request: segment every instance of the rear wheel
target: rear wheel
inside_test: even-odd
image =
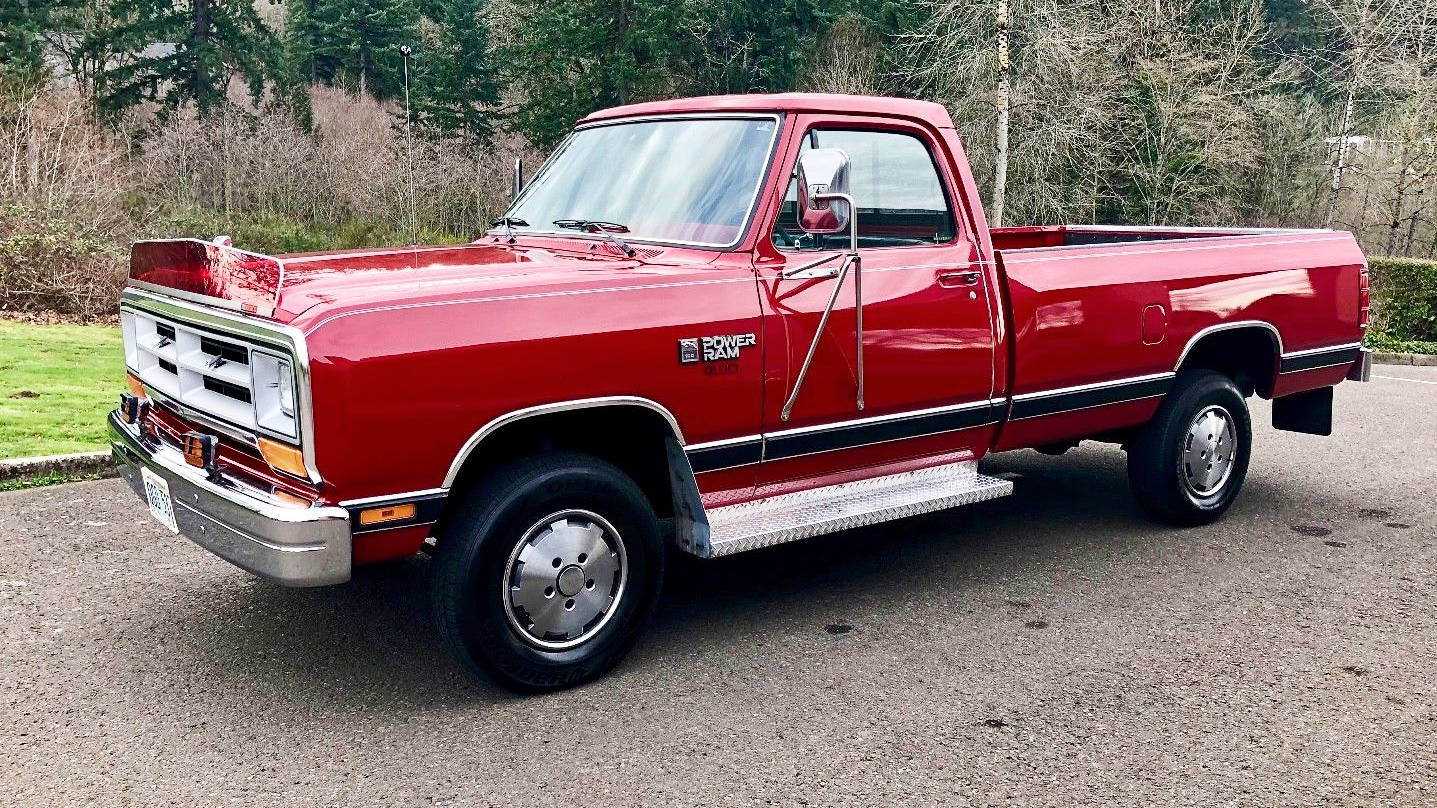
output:
[[[1129,448],[1128,467],[1129,482],[1141,507],[1154,518],[1178,525],[1199,525],[1214,522],[1232,505],[1244,481],[1251,450],[1251,422],[1244,398],[1232,379],[1212,371],[1194,371],[1181,374],[1154,416]]]
[[[596,678],[615,666],[631,648],[657,600],[663,569],[663,548],[654,514],[640,487],[615,467],[595,457],[568,452],[547,454],[519,461],[472,487],[459,511],[449,521],[437,547],[431,597],[438,630],[450,652],[470,669],[514,690],[532,691],[561,689]]]

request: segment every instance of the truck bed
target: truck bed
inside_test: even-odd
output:
[[[1108,244],[1178,240],[1207,239],[1232,236],[1254,236],[1290,233],[1310,233],[1314,231],[1298,229],[1141,226],[1078,225],[1042,225],[992,228],[990,233],[995,250],[1006,251]]]
[[[1274,378],[1262,393],[1282,395],[1337,383],[1345,368],[1321,368],[1281,374],[1282,356],[1358,344],[1362,338],[1355,293],[1365,260],[1350,233],[1324,230],[1302,230],[1047,226],[994,229],[992,236],[1009,303],[1008,388],[1015,401],[1012,423],[1005,429],[999,448],[1050,443],[1139,424],[1150,418],[1160,400],[1138,380],[1173,374],[1196,336],[1240,324],[1273,335]],[[1114,405],[1112,393],[1099,405],[1058,415],[1024,417],[1023,397],[1072,388],[1131,385],[1133,398]]]

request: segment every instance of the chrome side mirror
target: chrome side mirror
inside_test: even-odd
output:
[[[517,199],[522,191],[524,182],[523,165],[522,157],[515,158],[511,194],[511,201]]]
[[[799,157],[797,169],[797,190],[798,224],[803,231],[812,234],[833,234],[848,230],[852,212],[847,197],[849,193],[849,157],[843,150],[834,148],[816,148],[805,152]]]
[[[850,249],[845,253],[833,253],[783,273],[783,277],[795,277],[809,270],[841,258],[841,266],[833,275],[836,279],[831,296],[815,330],[813,338],[790,393],[780,411],[780,421],[788,421],[840,292],[850,272],[854,280],[854,310],[856,341],[856,407],[861,412],[865,406],[864,344],[861,257],[858,246],[858,227],[854,203],[849,191],[849,159],[847,153],[837,148],[815,148],[800,155],[797,168],[798,225],[808,234],[833,234],[848,231]]]

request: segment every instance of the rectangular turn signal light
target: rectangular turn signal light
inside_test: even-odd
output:
[[[274,469],[301,478],[307,478],[308,474],[305,465],[302,451],[298,448],[264,437],[259,437],[257,441],[260,452],[267,463]]]
[[[118,409],[120,414],[121,420],[128,424],[133,424],[139,419],[140,401],[136,396],[126,393],[121,393],[119,399],[119,405]]]
[[[212,475],[217,472],[217,440],[214,436],[192,431],[183,434],[183,449],[186,463],[194,467],[204,469]]]
[[[312,501],[279,489],[273,489],[272,496],[278,501],[292,506],[306,508],[313,506]]]
[[[413,503],[395,505],[368,509],[360,512],[358,517],[359,525],[364,526],[411,519],[417,514],[417,506]]]

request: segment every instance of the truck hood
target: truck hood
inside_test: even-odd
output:
[[[444,247],[402,247],[270,256],[244,251],[222,243],[188,239],[137,242],[132,249],[130,275],[133,285],[177,293],[287,323],[319,304],[368,304],[450,293],[491,292],[498,290],[598,282],[617,273],[631,274],[662,251],[642,248],[635,258],[623,258],[605,246],[595,250],[586,249],[591,242],[575,242],[576,249],[566,250],[490,242]]]

